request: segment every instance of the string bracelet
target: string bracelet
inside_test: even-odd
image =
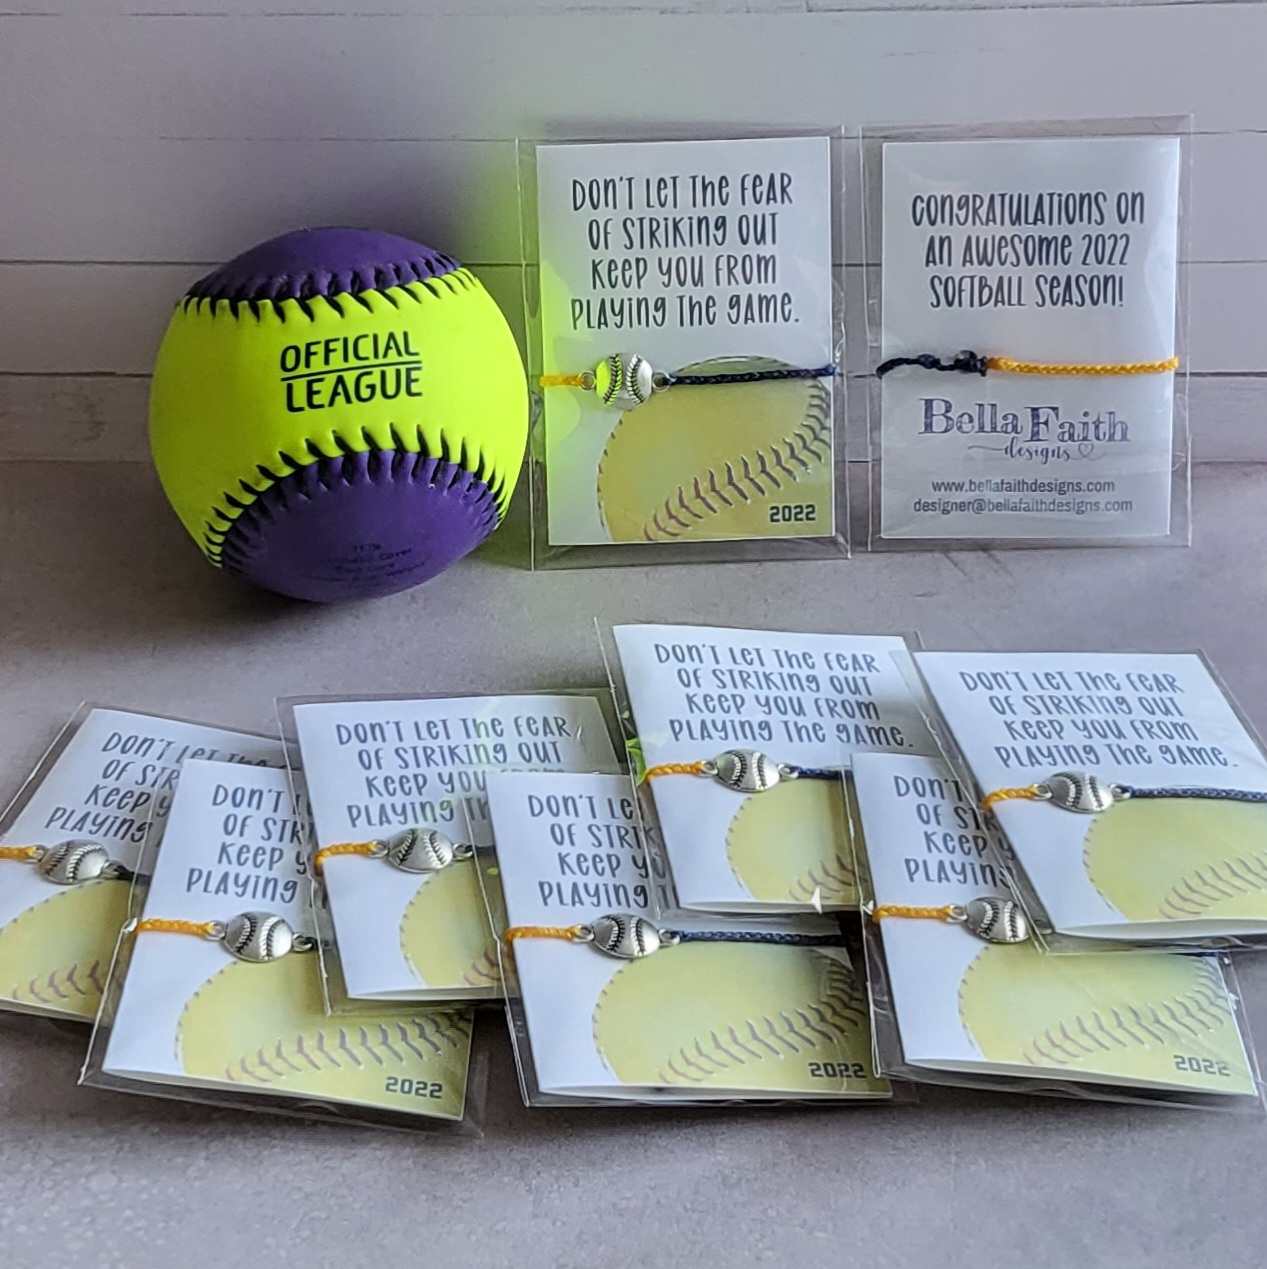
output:
[[[732,790],[747,793],[763,792],[783,781],[802,779],[837,781],[841,778],[838,770],[805,767],[787,763],[780,763],[758,750],[726,750],[714,759],[687,763],[669,763],[652,766],[645,771],[643,779],[648,780],[675,775],[689,775],[713,778]]]
[[[253,963],[263,963],[277,960],[291,953],[313,952],[317,946],[315,938],[299,933],[282,917],[266,912],[246,912],[224,921],[195,922],[191,920],[160,918],[146,918],[129,923],[124,929],[136,935],[156,933],[193,936],[218,943],[238,960]]]
[[[879,905],[870,912],[871,920],[876,923],[890,918],[935,920],[964,927],[968,932],[989,943],[1012,944],[1026,941],[1030,935],[1029,923],[1021,907],[1013,900],[993,896],[974,899],[963,905],[953,904],[935,906]]]
[[[985,377],[990,371],[1018,375],[1068,377],[1119,376],[1168,373],[1176,370],[1180,363],[1178,356],[1154,362],[1103,363],[1043,363],[1022,361],[1003,356],[984,356],[966,349],[945,362],[932,353],[910,357],[897,357],[887,360],[876,368],[876,377],[881,378],[901,367],[913,367],[932,371],[971,374]]]
[[[842,935],[747,931],[699,931],[677,930],[658,927],[645,917],[629,914],[609,914],[597,918],[590,923],[567,926],[513,926],[505,931],[504,939],[509,946],[522,939],[555,939],[592,946],[598,951],[613,958],[628,960],[640,959],[661,949],[691,943],[713,943],[722,942],[804,947],[843,947],[844,941]]]
[[[336,843],[318,849],[313,856],[314,871],[320,876],[327,860],[332,857],[352,855],[385,860],[394,867],[407,873],[422,874],[438,872],[455,862],[474,858],[474,846],[464,843],[456,843],[446,835],[434,829],[410,828],[385,839],[361,842]]]
[[[97,879],[133,881],[137,875],[123,864],[112,859],[106,847],[95,841],[84,839],[72,839],[49,846],[36,845],[0,846],[0,859],[32,864],[45,880],[58,885],[73,885]]]
[[[653,395],[675,386],[703,386],[830,378],[838,372],[834,363],[812,368],[782,367],[709,373],[682,372],[672,373],[655,370],[646,358],[635,352],[608,356],[592,370],[576,374],[541,375],[538,382],[543,389],[566,387],[594,392],[603,404],[624,412],[644,403]]]
[[[1044,781],[1027,786],[997,789],[982,798],[982,808],[988,811],[1001,802],[1011,800],[1042,801],[1071,812],[1086,814],[1099,814],[1117,802],[1135,799],[1197,799],[1251,803],[1267,803],[1267,791],[1258,791],[1197,786],[1166,786],[1150,788],[1102,780],[1090,772],[1058,772]]]

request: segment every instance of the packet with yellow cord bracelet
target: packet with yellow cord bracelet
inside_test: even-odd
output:
[[[841,776],[853,753],[875,749],[929,754],[936,748],[893,658],[905,645],[899,637],[629,623],[604,632],[604,650],[632,750],[637,753],[644,814],[658,826],[673,885],[673,906],[695,913],[765,915],[857,909],[850,835],[849,783]]]
[[[498,975],[472,859],[474,848],[490,839],[483,789],[486,772],[504,768],[576,770],[611,766],[615,755],[601,692],[581,690],[463,697],[417,696],[290,698],[278,703],[289,755],[311,790],[313,817],[313,906],[324,930],[320,949],[330,1011],[361,1008],[362,1002],[486,1000],[498,995]],[[470,832],[462,807],[471,799]]]
[[[1267,758],[1257,735],[1207,661],[1199,653],[1092,652],[914,651],[911,658],[945,755],[1006,838],[1016,858],[1016,886],[1041,940],[1054,950],[1084,947],[1095,940],[1114,947],[1267,947]]]
[[[183,766],[161,854],[153,861],[145,903],[123,929],[83,1078],[86,1084],[154,1095],[345,1120],[473,1133],[476,1097],[467,1096],[474,1019],[471,1010],[458,1007],[366,1008],[335,1019],[326,1014],[308,891],[308,808],[304,789],[284,771],[191,760]]]
[[[479,850],[480,874],[501,953],[510,1021],[525,1100],[529,1105],[698,1103],[804,1100],[827,1103],[889,1100],[894,1090],[872,1070],[864,987],[837,922],[813,915],[783,920],[656,919],[657,891],[663,885],[638,816],[628,775],[499,772],[488,777],[488,798],[498,846]]]
[[[90,1023],[97,1014],[103,983],[143,853],[161,840],[179,772],[186,759],[208,759],[247,765],[283,766],[284,759],[279,741],[261,735],[135,711],[85,704],[63,729],[0,819],[0,1009]]]
[[[854,776],[865,848],[864,936],[880,1069],[911,1080],[1103,1100],[1123,1100],[1261,1113],[1257,1064],[1230,965],[1224,957],[1159,950],[1131,953],[1096,951],[1050,956],[1037,942],[1007,883],[1012,859],[990,820],[942,760],[910,755],[861,754],[854,759]]]
[[[863,130],[870,365],[872,549],[1101,544],[1187,544],[1190,532],[1186,314],[1186,214],[1191,119],[1173,118]]]
[[[530,366],[537,407],[530,450],[534,496],[533,555],[536,566],[845,555],[847,551],[842,435],[845,365],[838,280],[842,134],[839,129],[815,134],[524,144],[520,150],[522,238],[526,261]]]

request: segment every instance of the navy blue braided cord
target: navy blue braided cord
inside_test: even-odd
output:
[[[785,764],[787,771],[799,779],[826,780],[837,780],[841,779],[841,773],[837,770],[802,767],[790,764]]]
[[[698,942],[727,942],[769,944],[808,947],[830,946],[835,947],[844,946],[843,936],[832,934],[807,934],[743,931],[687,931],[665,930],[661,933],[681,943]]]
[[[914,357],[896,357],[886,361],[876,368],[876,378],[882,378],[892,371],[902,367],[918,367],[926,370],[975,374],[984,377],[988,370],[988,359],[972,351],[959,352],[951,361],[943,361],[932,354],[924,354]]]
[[[743,372],[708,374],[669,374],[664,377],[664,386],[699,386],[729,384],[742,384],[766,381],[830,378],[837,374],[836,364],[829,364],[821,367],[808,369],[798,368],[786,368]]]
[[[1267,792],[1212,788],[1195,786],[1177,786],[1153,788],[1139,788],[1118,783],[1117,787],[1127,798],[1156,799],[1196,799],[1219,800],[1259,803],[1267,803]]]

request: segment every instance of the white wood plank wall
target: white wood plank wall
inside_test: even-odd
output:
[[[391,229],[444,247],[474,267],[521,326],[514,137],[637,135],[639,130],[1079,118],[1193,113],[1196,127],[1190,253],[1193,426],[1198,460],[1267,461],[1267,249],[1267,5],[1230,1],[1107,4],[1030,0],[1026,8],[900,0],[330,0],[0,0],[0,170],[0,457],[143,458],[146,377],[171,305],[191,279],[259,239],[303,224],[356,223]],[[839,262],[859,332],[863,257],[854,233]],[[864,369],[857,339],[851,370]]]

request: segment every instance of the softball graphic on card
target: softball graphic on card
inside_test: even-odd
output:
[[[115,879],[99,879],[54,893],[0,928],[0,998],[16,1006],[79,1019],[95,1019],[101,1000],[103,987],[120,930],[128,916],[129,886]]]
[[[455,863],[423,880],[405,912],[400,929],[401,949],[405,959],[427,988],[438,989],[453,988],[456,998],[470,999],[501,994],[497,950],[485,911],[475,865],[467,860]]]
[[[598,469],[598,499],[603,520],[613,542],[714,540],[718,539],[829,535],[833,530],[832,409],[830,379],[793,379],[747,383],[672,387],[618,416]],[[683,367],[681,373],[702,375],[783,369],[785,364],[766,358],[724,358]]]
[[[1220,1092],[1254,1093],[1255,1085],[1218,962],[1209,957],[1142,951],[1048,955],[1031,943],[985,947],[965,972],[959,991],[959,1014],[965,1030],[986,1060],[1068,1073],[1071,1079],[1092,1077],[1136,1083],[1215,1089]]]
[[[867,1008],[862,986],[847,961],[812,948],[730,943],[679,945],[620,967],[605,987],[593,1013],[594,1042],[606,1066],[625,1084],[705,1089],[730,1088],[796,1094],[888,1095],[888,1084],[876,1076],[871,1065]]]
[[[1170,798],[1120,800],[1091,822],[1084,841],[1084,861],[1088,877],[1105,900],[1131,921],[1267,921],[1267,804],[1245,802]]]
[[[462,1010],[419,1008],[413,1013],[360,1011],[344,1016],[326,1016],[317,956],[294,953],[268,963],[231,962],[211,977],[187,1002],[176,1033],[177,1050],[187,1076],[257,1090],[379,1106],[444,1118],[462,1117],[471,1031],[470,1016]]]
[[[744,798],[731,821],[726,838],[727,857],[736,878],[756,900],[815,910],[838,910],[857,906],[858,897],[843,782],[830,780],[784,780],[765,791]]]

